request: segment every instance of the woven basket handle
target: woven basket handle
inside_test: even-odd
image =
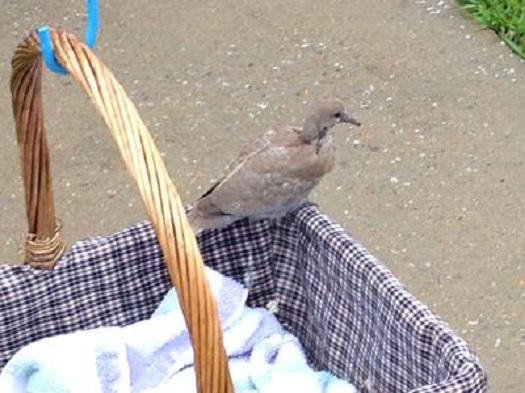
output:
[[[57,60],[85,90],[104,120],[118,146],[127,168],[137,185],[148,215],[155,229],[164,256],[171,280],[177,290],[194,349],[198,392],[233,392],[216,304],[205,275],[204,266],[193,232],[189,224],[181,201],[150,135],[140,118],[134,106],[112,74],[87,46],[80,42],[72,35],[60,30],[51,29],[51,38]],[[11,88],[25,194],[29,233],[26,245],[26,263],[51,267],[64,251],[64,245],[55,216],[49,155],[44,126],[41,91],[42,63],[40,43],[36,32],[31,32],[15,51],[12,62]]]

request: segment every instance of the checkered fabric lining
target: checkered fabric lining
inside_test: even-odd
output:
[[[265,306],[271,301],[277,301],[279,319],[303,343],[312,367],[327,370],[354,383],[364,391],[379,393],[409,392],[414,393],[483,392],[487,391],[487,376],[475,354],[444,322],[410,294],[384,266],[346,232],[310,204],[278,221],[239,222],[223,230],[208,231],[198,238],[207,265],[244,283],[249,289],[249,305]],[[111,325],[126,325],[149,317],[170,285],[155,235],[148,222],[142,222],[109,237],[91,238],[78,243],[62,258],[54,272],[38,271],[22,266],[0,266],[0,368],[22,346],[37,339],[74,330]]]

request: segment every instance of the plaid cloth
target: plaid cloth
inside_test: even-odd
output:
[[[487,392],[487,376],[480,362],[469,346],[450,329],[447,324],[411,295],[386,268],[344,230],[309,203],[279,221],[239,222],[225,229],[205,232],[198,238],[207,265],[249,286],[249,305],[265,306],[271,303],[276,306],[279,319],[303,344],[312,367],[326,370],[359,386],[363,391],[377,393],[409,392],[414,393]],[[43,337],[101,326],[129,324],[149,317],[168,289],[170,284],[155,234],[147,220],[108,237],[95,237],[76,243],[61,260],[54,271],[39,271],[23,266],[0,266],[0,368],[22,346]]]

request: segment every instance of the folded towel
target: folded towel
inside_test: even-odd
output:
[[[0,393],[143,393],[194,392],[196,387],[191,343],[176,292],[172,288],[149,319],[124,327],[105,327],[46,338],[30,344],[19,351],[7,364],[0,375]],[[352,385],[325,372],[314,371],[308,366],[301,346],[297,339],[285,331],[274,315],[265,309],[245,307],[248,292],[242,285],[208,268],[207,273],[212,291],[217,300],[225,345],[236,392],[277,392],[289,386],[300,389],[302,393],[356,393]]]

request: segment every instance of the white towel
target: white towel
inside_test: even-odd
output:
[[[7,364],[0,375],[0,393],[140,393],[196,392],[195,371],[193,365],[193,351],[176,292],[171,289],[150,319],[124,327],[106,327],[56,336],[34,342],[21,349]],[[273,314],[262,308],[253,309],[246,306],[247,290],[233,280],[207,268],[207,274],[213,293],[216,297],[230,369],[236,392],[276,392],[292,387],[302,393],[356,393],[355,388],[347,382],[336,378],[329,373],[314,371],[308,366],[301,346],[297,339],[285,331]]]

